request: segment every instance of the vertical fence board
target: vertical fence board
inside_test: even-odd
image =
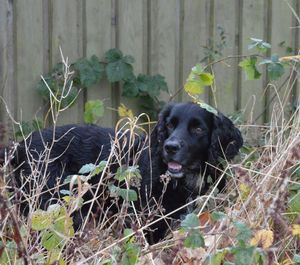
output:
[[[176,39],[176,6],[175,1],[171,0],[167,0],[163,1],[153,0],[151,3],[151,43],[150,70],[151,74],[160,74],[165,76],[167,83],[169,87],[169,93],[172,94],[176,91],[176,65],[175,67],[176,59],[176,49],[175,45]],[[169,95],[163,94],[160,99],[167,101],[169,99]]]
[[[214,66],[215,84],[215,90],[216,104],[218,109],[223,112],[227,114],[232,114],[235,110],[235,106],[234,102],[237,96],[235,85],[237,76],[237,66],[236,59],[229,59],[222,62],[218,63]],[[224,30],[224,35],[226,38],[226,42],[224,47],[220,51],[222,54],[221,58],[234,55],[236,48],[236,40],[235,36],[236,30],[236,14],[232,11],[235,10],[235,1],[229,0],[225,0],[221,1],[215,1],[215,34],[214,38],[215,42],[215,45],[219,45],[221,42],[221,36],[220,34],[221,30]]]
[[[118,15],[119,13],[118,22],[119,27],[118,44],[120,49],[124,55],[130,55],[134,57],[135,61],[133,65],[135,71],[135,75],[142,73],[146,73],[146,56],[144,56],[144,42],[146,41],[145,36],[145,29],[144,22],[145,24],[148,16],[144,14],[144,10],[145,1],[137,0],[133,0],[131,1],[120,1],[119,4]],[[121,102],[128,106],[133,110],[135,114],[139,114],[139,105],[143,104],[137,99],[130,99],[121,97]]]
[[[15,72],[14,67],[14,60],[15,56],[14,51],[14,38],[13,7],[13,1],[0,1],[0,96],[3,98],[4,102],[0,98],[0,122],[4,123],[8,129],[8,134],[4,136],[4,141],[7,141],[10,136],[9,134],[11,130],[11,123],[7,114],[5,104],[13,117],[16,117],[17,105],[17,101],[16,97],[17,93],[15,80],[14,75]]]
[[[207,24],[206,17],[206,12],[207,12],[205,0],[191,0],[189,1],[184,1],[184,11],[183,38],[183,77],[182,79],[184,84],[186,79],[187,79],[192,67],[199,63],[205,57],[203,48],[206,44],[207,39],[206,24]],[[182,99],[185,101],[191,100],[191,98],[183,91]],[[203,96],[206,101],[208,100],[207,96]]]
[[[247,47],[250,42],[249,38],[251,37],[263,39],[264,37],[264,1],[260,0],[248,0],[244,1],[243,8],[242,46],[242,54],[247,55],[256,53],[255,49],[249,51]],[[242,108],[246,108],[245,118],[252,122],[260,113],[261,114],[264,108],[264,89],[262,79],[256,80],[246,80],[244,70],[242,74],[241,101]],[[259,121],[262,122],[262,117]]]
[[[111,1],[103,0],[90,0],[86,2],[86,55],[89,57],[95,54],[99,59],[104,61],[104,55],[106,51],[113,47],[111,39],[112,30],[111,5]],[[114,125],[114,122],[112,113],[111,108],[115,108],[112,103],[112,91],[111,87],[107,81],[103,80],[98,84],[91,88],[87,89],[87,100],[91,100],[100,99],[104,101],[105,108],[104,117],[100,119],[101,125],[110,127]]]
[[[1,1],[0,4],[0,63],[1,61],[0,68],[0,95],[2,98],[3,96],[6,101],[9,101],[9,97],[7,94],[7,89],[8,69],[8,64],[7,57],[8,53],[7,46],[8,41],[7,36],[8,31],[7,20],[8,5],[7,1]],[[6,123],[7,116],[6,115],[5,105],[1,98],[0,101],[0,121]],[[6,102],[7,104],[10,102]]]
[[[290,55],[287,49],[291,48],[293,50],[291,54],[295,54],[296,52],[294,45],[294,29],[292,29],[292,24],[293,16],[292,12],[285,1],[277,0],[272,0],[272,22],[271,26],[272,30],[271,44],[272,46],[271,50],[271,54],[276,54],[281,57]],[[295,78],[291,78],[290,71],[288,71],[285,75],[277,81],[270,81],[273,85],[269,87],[270,92],[269,96],[268,101],[271,101],[273,97],[275,99],[269,107],[269,114],[271,114],[275,102],[278,102],[278,95],[280,98],[281,103],[288,107],[286,100],[289,100],[290,94],[292,91],[292,83]],[[282,83],[287,80],[291,81],[284,84]],[[297,6],[291,2],[290,4],[294,7]]]
[[[83,56],[82,51],[82,2],[77,0],[66,0],[62,1],[58,0],[53,0],[52,5],[52,61],[54,65],[58,62],[61,62],[59,47],[61,47],[63,53],[65,58],[68,57],[70,63],[74,62],[74,61]],[[78,96],[75,104],[69,109],[62,113],[59,119],[59,123],[75,123],[82,122],[83,112],[83,98],[82,93]]]
[[[30,0],[28,1],[16,1],[15,11],[16,27],[16,52],[17,56],[16,61],[16,81],[18,89],[17,97],[18,101],[18,109],[17,118],[22,121],[32,121],[36,115],[40,117],[44,114],[41,108],[42,104],[42,98],[38,94],[35,88],[43,71],[43,22],[42,1],[36,0]]]

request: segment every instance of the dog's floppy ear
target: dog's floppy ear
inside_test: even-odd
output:
[[[160,148],[162,148],[164,142],[167,137],[167,131],[166,124],[166,120],[175,104],[176,103],[168,103],[160,112],[158,116],[158,120],[156,125],[152,133],[152,140],[153,138],[155,142],[158,142]]]
[[[227,160],[231,160],[238,153],[240,148],[243,144],[243,139],[240,132],[238,128],[235,127],[231,120],[223,115],[224,114],[219,113],[218,115],[214,115],[213,128],[211,138],[211,143],[209,151],[209,163],[216,165],[221,157],[222,158]]]

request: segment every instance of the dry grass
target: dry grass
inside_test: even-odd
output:
[[[228,164],[220,176],[228,179],[226,190],[221,193],[216,192],[217,184],[212,185],[211,190],[188,204],[196,203],[198,207],[197,212],[200,222],[200,229],[205,241],[205,246],[195,249],[188,249],[183,246],[185,235],[176,231],[160,243],[150,246],[146,242],[144,233],[151,224],[158,221],[154,216],[159,214],[164,219],[160,203],[155,207],[138,210],[133,203],[117,204],[117,198],[110,198],[106,191],[99,194],[98,190],[105,190],[112,175],[107,170],[110,163],[122,164],[124,157],[129,156],[129,152],[124,152],[124,145],[116,140],[112,144],[113,148],[96,189],[98,196],[93,198],[93,203],[110,200],[114,206],[118,206],[118,215],[111,216],[108,210],[99,205],[102,217],[100,222],[86,220],[82,228],[74,234],[71,229],[61,236],[63,240],[63,247],[46,251],[41,242],[42,238],[41,233],[32,229],[32,216],[39,207],[36,199],[43,191],[47,176],[41,176],[37,165],[49,160],[49,155],[54,143],[45,148],[45,153],[36,161],[28,152],[28,158],[31,163],[33,175],[25,183],[30,186],[24,194],[22,188],[12,190],[8,181],[15,170],[10,168],[9,162],[14,154],[14,150],[7,154],[1,167],[0,198],[0,261],[6,254],[9,258],[8,264],[59,264],[109,264],[122,264],[129,243],[138,253],[138,264],[202,264],[217,253],[225,252],[223,260],[234,261],[234,256],[230,252],[231,247],[238,246],[236,221],[243,222],[252,232],[251,240],[246,241],[247,246],[254,246],[264,254],[264,264],[293,264],[292,260],[295,254],[299,255],[300,238],[293,230],[293,225],[300,225],[300,212],[292,212],[294,202],[299,200],[300,184],[298,169],[300,158],[300,113],[299,108],[286,118],[287,99],[293,82],[290,78],[287,91],[283,100],[278,100],[274,105],[270,124],[263,126],[255,126],[251,124],[243,124],[241,128],[247,143],[251,142],[247,150],[243,150],[237,164]],[[74,191],[71,203],[62,202],[66,219],[80,206],[80,199],[91,187],[88,183],[74,176],[69,188]],[[128,140],[128,146],[133,146],[136,135],[142,131],[148,135],[149,127],[146,131],[138,124],[139,118],[119,123],[116,130],[121,133],[129,131],[131,136]],[[25,199],[30,207],[28,219],[20,214],[20,198]],[[213,220],[211,213],[216,211],[225,213],[226,217],[219,220]],[[62,109],[56,108],[51,113],[54,126]],[[124,225],[129,220],[133,229],[124,237],[123,231]],[[65,65],[65,79],[68,81],[70,74],[67,60],[63,60]],[[54,97],[51,105],[59,106],[61,99]],[[137,152],[132,163],[136,165],[141,152]],[[126,183],[128,188],[133,184],[138,185],[136,180]],[[253,144],[253,134],[256,139],[256,145]],[[296,192],[291,193],[292,187],[296,188]],[[141,150],[147,147],[141,145]],[[89,214],[92,218],[91,208]],[[66,92],[71,88],[66,87]],[[79,184],[74,184],[75,179]],[[127,241],[133,236],[133,240]]]

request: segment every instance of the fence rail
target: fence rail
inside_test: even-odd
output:
[[[292,11],[300,15],[300,0],[146,0],[6,0],[0,0],[0,95],[5,101],[13,117],[17,120],[29,121],[36,115],[42,115],[44,103],[34,88],[41,75],[47,73],[60,60],[59,45],[71,62],[81,57],[96,55],[101,59],[108,49],[116,47],[135,58],[135,68],[139,73],[154,74],[158,73],[166,77],[171,96],[182,86],[192,66],[203,59],[206,55],[205,47],[213,43],[217,50],[220,43],[220,30],[225,32],[225,45],[221,47],[222,56],[249,54],[247,47],[250,37],[257,37],[272,43],[272,54],[286,55],[285,47],[291,47],[294,52],[298,52],[300,45],[299,23]],[[206,93],[205,100],[212,104],[217,103],[217,107],[225,113],[231,113],[246,106],[250,109],[254,100],[253,116],[262,121],[268,119],[267,114],[260,115],[266,109],[271,107],[267,103],[273,94],[272,89],[267,89],[268,79],[265,72],[259,81],[246,81],[239,67],[237,58],[232,58],[214,65],[215,84],[213,93]],[[121,97],[119,87],[112,87],[106,82],[102,82],[80,95],[76,104],[61,117],[60,123],[75,123],[82,122],[84,104],[86,100],[98,98],[104,99],[107,111],[101,123],[106,126],[111,126],[116,122],[117,116],[111,109],[116,109],[120,102],[134,105],[127,99]],[[7,121],[7,116],[2,101],[0,121]],[[180,101],[189,99],[181,92],[175,98]],[[161,98],[168,100],[170,95],[164,94]]]

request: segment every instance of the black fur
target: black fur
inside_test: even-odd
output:
[[[194,103],[170,103],[160,112],[157,124],[150,137],[150,151],[146,147],[142,152],[138,163],[142,178],[140,191],[142,199],[142,207],[153,198],[158,201],[162,192],[163,186],[161,175],[166,174],[171,176],[171,181],[168,185],[162,200],[162,205],[166,214],[184,205],[190,198],[194,198],[197,194],[205,192],[208,187],[206,180],[208,175],[216,176],[214,168],[208,165],[218,166],[220,158],[231,160],[236,155],[243,142],[240,132],[229,119],[220,113],[216,116]],[[60,184],[67,175],[77,174],[79,170],[84,164],[95,163],[107,159],[110,153],[112,140],[115,136],[114,130],[91,125],[68,125],[55,128],[55,142],[49,158],[50,162],[46,169],[43,163],[36,163],[38,170],[44,172],[43,178],[47,178],[45,189],[53,189],[57,186],[59,177],[62,176]],[[44,150],[44,144],[49,145],[53,138],[53,129],[47,129],[33,133],[26,141],[21,142],[18,148],[14,162],[14,166],[18,168],[15,175],[18,188],[22,185],[20,175],[31,175],[31,170],[25,150],[25,142],[28,147],[33,159],[38,160]],[[162,221],[152,227],[156,229],[152,236],[152,240],[156,241],[162,238],[167,228],[166,222]],[[54,196],[49,191],[41,195],[41,207],[45,208]],[[186,211],[182,210],[170,215],[171,218],[178,219]],[[97,184],[101,176],[95,176],[92,180],[92,184]],[[110,167],[110,171],[116,172],[117,166]],[[88,208],[84,208],[82,212],[85,216]],[[202,182],[201,190],[197,183]],[[85,200],[89,199],[90,195],[86,195]],[[80,223],[80,218],[74,218]],[[131,162],[129,157],[126,163]],[[28,184],[24,187],[29,189]],[[58,192],[53,194],[57,197]],[[137,147],[135,152],[139,151]]]

